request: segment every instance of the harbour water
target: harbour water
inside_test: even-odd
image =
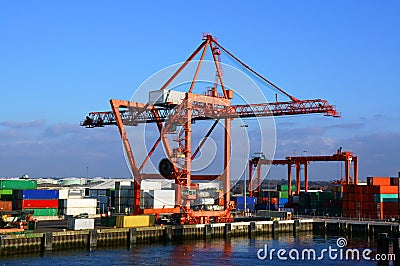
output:
[[[331,259],[327,253],[320,259],[321,250],[331,248],[340,251],[337,245],[337,237],[318,236],[309,234],[301,234],[296,237],[289,235],[281,235],[275,239],[270,236],[259,236],[252,239],[246,238],[233,238],[229,240],[204,240],[136,245],[131,251],[125,248],[113,249],[99,249],[91,252],[70,250],[71,251],[59,251],[48,252],[40,256],[17,256],[0,258],[1,265],[283,265],[289,263],[293,265],[352,265],[356,264],[363,265],[376,265],[376,261],[368,261],[362,258],[362,250],[371,249],[372,253],[368,256],[373,258],[376,251],[376,244],[374,240],[367,240],[363,238],[357,238],[347,239],[347,245],[342,249],[360,249],[360,260],[354,260],[349,257],[347,261],[344,255],[341,260],[338,252],[333,253],[338,255],[336,259]],[[285,249],[287,258],[290,250],[297,249],[300,253],[299,260],[280,260],[277,256],[277,249]],[[260,260],[257,254],[260,249],[264,249],[267,244],[269,255],[272,248],[276,249],[272,258],[268,257],[264,260]],[[314,249],[317,255],[315,259],[300,258],[303,249]],[[259,252],[260,256],[265,253]]]

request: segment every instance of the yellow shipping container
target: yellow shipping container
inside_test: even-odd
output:
[[[155,216],[151,215],[138,215],[136,216],[117,216],[116,219],[116,226],[119,228],[130,228],[139,227],[154,226],[155,224]]]

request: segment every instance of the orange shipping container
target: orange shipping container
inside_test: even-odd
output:
[[[12,201],[0,201],[0,211],[12,211]]]
[[[270,198],[270,204],[278,204],[278,198]]]
[[[398,192],[399,188],[396,186],[389,186],[383,185],[381,186],[380,187],[380,194],[398,194],[399,190]]]
[[[390,186],[390,177],[367,177],[367,181],[368,185],[377,185],[386,186]]]

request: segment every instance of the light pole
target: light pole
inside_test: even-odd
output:
[[[246,215],[247,206],[246,193],[246,169],[247,163],[246,156],[246,152],[244,149],[244,159],[245,163],[244,174],[244,214]],[[239,127],[242,127],[246,132],[246,128],[249,126],[246,124],[244,124]]]

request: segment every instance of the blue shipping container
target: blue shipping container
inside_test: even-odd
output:
[[[277,211],[278,209],[278,205],[276,204],[270,204],[269,208],[270,210]]]
[[[257,202],[257,198],[253,197],[246,197],[246,204],[256,204]],[[236,203],[238,204],[242,204],[243,206],[244,202],[244,198],[242,195],[241,197],[237,197],[236,199]]]
[[[247,210],[251,211],[255,211],[255,204],[246,204],[247,206]],[[237,204],[236,209],[238,211],[244,211],[244,204]]]
[[[278,201],[279,208],[280,207],[284,207],[284,206],[288,201],[288,199],[284,198],[280,198]]]
[[[59,191],[57,190],[22,190],[22,199],[58,199],[59,197]]]

